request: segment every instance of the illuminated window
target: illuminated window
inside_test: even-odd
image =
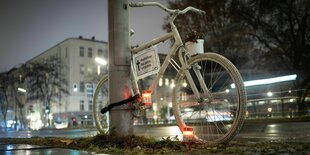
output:
[[[161,77],[159,80],[159,86],[162,86],[163,84],[163,79]]]
[[[78,91],[77,84],[75,82],[73,85],[73,92],[77,92]]]
[[[169,79],[167,77],[165,80],[165,86],[168,86],[169,84]]]
[[[87,97],[93,97],[93,94],[94,88],[92,84],[87,84],[86,90],[87,92]]]
[[[170,87],[173,88],[175,87],[175,80],[173,78],[171,81]]]
[[[181,100],[183,101],[187,100],[187,94],[184,92],[182,92],[181,95]]]

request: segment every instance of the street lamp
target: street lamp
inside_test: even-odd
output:
[[[95,60],[98,64],[103,65],[107,65],[107,61],[102,58],[98,57],[96,57]]]
[[[273,93],[269,91],[268,93],[267,91],[267,96],[271,97],[272,95],[273,97]]]
[[[267,116],[272,117],[271,113],[273,109],[270,107],[267,108],[268,114]]]
[[[269,113],[272,112],[272,108],[270,107],[268,108],[267,109],[267,110]]]
[[[26,89],[22,88],[18,88],[18,91],[25,93],[26,93]]]
[[[100,75],[101,71],[101,66],[99,65],[105,65],[103,66],[107,65],[107,61],[105,59],[98,57],[96,57],[95,60],[95,62],[99,64],[97,67],[97,74]]]

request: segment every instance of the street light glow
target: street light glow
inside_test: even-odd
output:
[[[244,84],[245,87],[252,86],[262,85],[269,84],[277,83],[282,82],[296,80],[297,76],[296,74],[292,74],[294,75],[290,75],[278,77],[265,79],[255,80],[249,81],[245,81]],[[233,84],[235,83],[231,84],[231,88],[235,88],[235,84]]]
[[[165,80],[165,86],[168,86],[169,84],[169,79],[167,77]]]
[[[172,108],[172,102],[169,102],[168,106],[170,107],[168,108]]]
[[[273,97],[273,93],[271,92],[267,92],[267,96],[271,97],[272,95]]]
[[[185,80],[182,85],[183,87],[187,87],[187,84]]]
[[[161,87],[163,84],[163,79],[161,77],[159,80],[159,86]]]
[[[272,108],[270,107],[268,108],[267,109],[268,112],[272,112]]]
[[[102,65],[107,65],[107,61],[101,58],[97,57],[95,59],[96,62]]]
[[[18,88],[18,91],[25,93],[26,93],[26,89],[20,88]]]
[[[175,83],[173,78],[171,81],[170,87],[173,88],[175,87]]]

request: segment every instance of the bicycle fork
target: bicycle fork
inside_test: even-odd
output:
[[[201,90],[202,88],[203,94],[199,93],[197,86],[196,86],[192,76],[190,73],[190,71],[188,70],[185,71],[185,75],[194,94],[196,98],[199,103],[206,102],[210,102],[214,99],[213,98],[209,90],[206,85],[202,75],[201,72],[201,68],[197,63],[190,67],[192,67],[195,74],[199,83],[200,87]]]

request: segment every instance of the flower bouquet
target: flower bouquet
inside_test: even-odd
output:
[[[204,41],[204,35],[201,33],[199,33],[195,31],[192,32],[192,33],[186,36],[185,42],[185,46],[190,55],[190,56],[194,56],[195,55],[204,53],[203,45]]]

